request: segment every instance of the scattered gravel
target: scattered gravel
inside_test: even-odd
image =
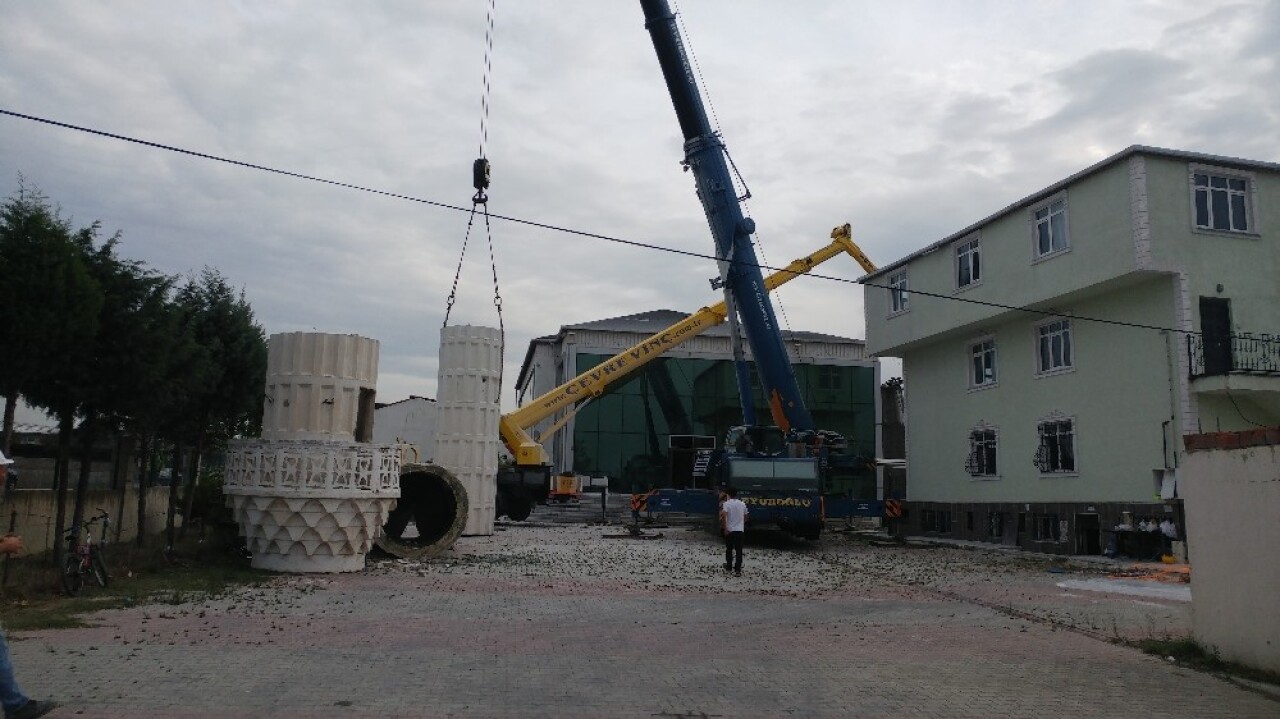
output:
[[[465,577],[478,582],[542,582],[545,587],[567,591],[638,591],[670,594],[743,593],[819,601],[831,597],[903,598],[924,595],[993,610],[1019,620],[1046,624],[1107,639],[1187,636],[1190,625],[1189,603],[1106,592],[1078,590],[1078,580],[1091,579],[1105,590],[1109,567],[1019,552],[883,542],[879,535],[850,532],[829,532],[816,544],[769,532],[748,535],[743,576],[736,577],[724,571],[721,540],[702,526],[677,525],[645,529],[645,538],[617,538],[626,527],[536,523],[506,525],[490,537],[463,537],[451,551],[427,561],[372,560],[368,573],[414,573],[427,579],[434,576]]]

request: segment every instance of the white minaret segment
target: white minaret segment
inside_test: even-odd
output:
[[[356,442],[356,429],[372,422],[372,396],[377,380],[378,341],[357,336],[314,333],[287,333],[270,336],[262,440],[231,440],[228,449],[223,490],[253,557],[253,567],[287,572],[345,572],[362,570],[365,558],[399,496],[400,457],[396,446]]]
[[[497,471],[501,443],[499,435],[502,335],[498,329],[467,325],[441,328],[437,398],[438,413],[436,446],[433,455],[435,463],[451,471],[467,491],[468,515],[463,535],[493,535]]]

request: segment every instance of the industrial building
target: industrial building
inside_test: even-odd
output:
[[[602,396],[578,406],[577,413],[566,419],[563,413],[536,425],[533,433],[551,455],[553,470],[608,478],[611,491],[643,490],[651,486],[689,487],[697,450],[719,446],[727,429],[744,421],[737,389],[728,326],[719,325],[677,347],[609,388]],[[805,400],[817,427],[839,431],[849,439],[851,450],[867,456],[879,456],[879,362],[867,356],[863,341],[803,331],[783,331],[783,338]],[[562,326],[556,334],[535,338],[529,345],[516,384],[518,402],[522,405],[685,317],[686,313],[660,310]],[[851,492],[859,498],[876,499],[876,475],[868,470],[836,480],[830,491]],[[760,417],[770,416],[758,387],[755,403]]]

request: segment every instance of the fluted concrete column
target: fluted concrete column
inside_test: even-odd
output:
[[[502,339],[499,329],[467,325],[441,328],[437,398],[438,413],[436,446],[433,455],[436,464],[446,468],[461,482],[468,495],[468,515],[463,535],[491,535],[493,531],[498,461],[501,444],[498,433]]]
[[[335,572],[358,571],[399,496],[400,454],[395,446],[354,442],[354,434],[359,421],[362,393],[371,398],[377,379],[378,341],[357,336],[314,333],[284,333],[270,337],[264,404],[264,427],[262,440],[234,440],[229,442],[223,490],[253,557],[253,566],[278,571],[303,572]]]
[[[265,394],[262,438],[268,440],[326,440],[352,442],[357,421],[361,389],[371,391],[376,387],[379,344],[377,340],[357,336],[304,332],[274,334],[270,337]]]

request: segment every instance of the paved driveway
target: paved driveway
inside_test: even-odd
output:
[[[464,539],[450,556],[424,563],[378,562],[359,574],[283,578],[272,586],[193,603],[141,607],[93,615],[94,628],[23,633],[11,645],[20,678],[31,693],[65,703],[52,717],[1028,717],[1276,718],[1280,713],[1277,700],[1114,643],[1114,637],[1185,636],[1189,623],[1187,602],[1078,588],[1105,580],[1094,572],[1059,572],[1046,560],[949,548],[919,549],[872,545],[833,534],[816,547],[767,535],[749,540],[744,577],[723,574],[719,543],[707,533],[677,526],[650,540],[604,538],[613,528],[562,525],[510,527],[491,537]]]

